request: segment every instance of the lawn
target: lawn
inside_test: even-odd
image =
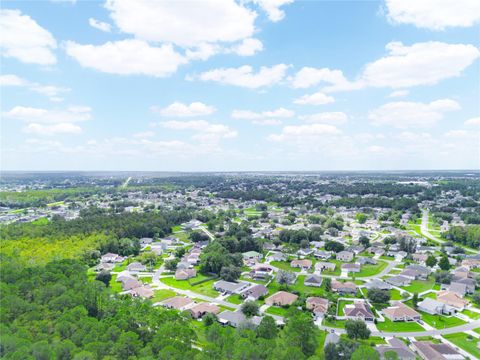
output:
[[[148,284],[152,283],[152,276],[147,276],[145,277],[139,277],[139,280],[144,284]]]
[[[229,302],[233,304],[240,304],[244,301],[243,300],[238,294],[234,294],[225,299],[225,301]]]
[[[424,328],[419,324],[415,322],[393,322],[385,317],[385,322],[378,322],[376,325],[377,329],[381,331],[390,332],[411,332],[424,331]]]
[[[286,271],[295,272],[300,272],[300,268],[294,268],[290,266],[290,263],[281,261],[273,261],[269,263],[273,266]]]
[[[426,323],[433,327],[437,329],[441,329],[453,327],[461,325],[466,324],[466,322],[454,316],[449,317],[440,315],[433,315],[417,310],[422,316],[422,320]]]
[[[480,334],[480,328],[477,328],[472,331],[474,331]]]
[[[185,232],[177,232],[179,233],[174,233],[173,236],[177,238],[180,241],[185,242],[190,242],[188,234]]]
[[[401,300],[402,298],[400,291],[396,289],[392,289],[390,290],[391,300]]]
[[[182,229],[181,225],[176,225],[175,227],[174,225],[171,229],[172,232],[178,232],[182,231]]]
[[[432,280],[413,280],[410,285],[402,288],[411,293],[421,293],[432,289],[434,285],[434,281]]]
[[[345,324],[346,320],[337,320],[333,319],[332,321],[327,321],[329,320],[324,319],[322,323],[323,326],[335,328],[345,328]]]
[[[109,286],[112,291],[116,293],[124,291],[123,290],[121,284],[121,283],[116,281],[117,276],[116,275],[112,275],[112,277],[110,281]]]
[[[274,306],[270,306],[266,311],[266,313],[274,315],[283,316],[285,316],[288,310],[288,309],[281,307]]]
[[[462,349],[471,354],[476,358],[480,359],[480,349],[477,347],[479,340],[473,337],[469,339],[467,334],[463,333],[454,333],[456,334],[443,335],[444,338],[450,341]]]
[[[177,294],[173,291],[168,289],[159,289],[161,290],[156,290],[154,293],[154,297],[150,300],[154,303],[159,302],[164,300],[175,296]]]
[[[344,263],[337,260],[331,259],[329,259],[328,262],[336,264],[336,267],[334,271],[322,271],[322,274],[329,275],[340,275],[341,273],[341,264],[343,264]]]
[[[213,284],[217,279],[213,279],[197,285],[192,286],[187,280],[177,280],[172,277],[167,277],[165,278],[160,278],[160,281],[170,286],[175,288],[185,290],[189,290],[201,294],[215,298],[220,294],[212,288]],[[193,282],[198,281],[197,277],[189,280]]]
[[[123,262],[118,264],[114,267],[112,271],[115,272],[121,272],[125,270],[127,265],[128,265],[128,261],[126,260],[124,261]]]
[[[475,312],[468,310],[463,310],[461,313],[469,317],[470,318],[475,320],[480,319],[480,313]]]
[[[345,305],[349,304],[353,304],[353,302],[352,301],[340,300],[338,301],[337,310],[337,316],[344,316],[344,309]]]
[[[384,269],[385,269],[388,264],[387,262],[381,261],[377,261],[379,262],[375,265],[367,264],[368,265],[363,265],[360,272],[355,274],[356,277],[364,277],[373,276],[379,273]]]

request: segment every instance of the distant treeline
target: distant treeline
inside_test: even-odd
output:
[[[480,225],[469,225],[464,227],[458,226],[454,226],[449,229],[450,230],[443,235],[449,240],[463,244],[474,249],[480,249]]]

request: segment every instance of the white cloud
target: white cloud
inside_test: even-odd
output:
[[[234,0],[210,1],[190,1],[186,7],[184,2],[174,1],[161,1],[139,0],[134,1],[122,0],[107,0],[106,7],[111,13],[111,17],[122,32],[132,34],[136,38],[151,42],[161,42],[172,43],[184,47],[194,47],[201,43],[211,43],[236,42],[252,36],[255,30],[254,24],[257,14]]]
[[[42,65],[50,65],[56,63],[56,58],[52,50],[57,47],[56,41],[50,32],[38,25],[37,22],[27,15],[23,15],[19,10],[12,10],[2,9],[0,12],[0,33],[2,34],[0,38],[0,49],[4,57],[12,57],[25,63],[30,63]]]
[[[296,73],[290,80],[293,88],[306,88],[323,83],[327,83],[339,88],[342,87],[348,87],[352,84],[345,78],[342,71],[338,70],[332,70],[328,68],[322,68],[304,67]]]
[[[156,134],[152,131],[147,131],[143,132],[136,133],[132,136],[135,138],[140,139],[150,138],[154,136]]]
[[[396,90],[389,94],[389,97],[392,98],[399,97],[403,97],[409,95],[409,91],[407,90]]]
[[[321,92],[317,92],[309,95],[305,95],[293,101],[295,104],[304,105],[322,105],[332,103],[336,100],[334,98],[325,94]]]
[[[442,30],[448,27],[469,27],[480,21],[480,2],[477,0],[423,0],[419,1],[413,0],[386,0],[387,16],[393,23],[406,24],[412,24],[421,28],[427,28],[433,30]]]
[[[379,87],[404,88],[421,85],[432,85],[436,84],[442,80],[460,76],[463,70],[472,64],[480,55],[480,51],[474,45],[458,44],[450,44],[439,42],[433,42],[417,43],[407,47],[400,42],[390,42],[386,47],[389,52],[387,56],[366,65],[365,69],[361,77],[360,82],[364,82],[366,86]]]
[[[108,23],[99,21],[94,18],[89,18],[89,25],[92,26],[92,27],[104,32],[110,32],[111,30],[111,25]]]
[[[467,120],[466,120],[464,124],[468,126],[480,126],[480,117],[474,117],[476,118],[471,118]]]
[[[457,102],[450,99],[441,99],[426,104],[417,102],[391,102],[369,112],[368,118],[376,125],[390,125],[397,128],[420,127],[426,127],[434,125],[439,120],[443,118],[445,112],[461,109]]]
[[[292,111],[284,108],[280,108],[271,111],[255,112],[247,110],[233,110],[231,117],[236,119],[240,119],[255,120],[267,118],[291,118],[296,114]]]
[[[386,150],[386,148],[382,146],[376,145],[372,145],[367,147],[367,151],[373,153],[384,153]]]
[[[158,77],[164,77],[176,72],[178,66],[187,62],[185,58],[174,50],[172,45],[165,44],[158,47],[152,46],[143,41],[131,39],[106,43],[102,45],[83,45],[70,41],[66,42],[66,51],[68,55],[74,58],[84,67],[92,68],[106,73],[126,75],[148,75]]]
[[[266,12],[269,19],[274,22],[277,22],[283,19],[285,15],[284,11],[280,9],[280,7],[294,2],[294,0],[253,0],[257,4]]]
[[[459,130],[451,130],[445,133],[444,136],[448,138],[461,139],[480,139],[479,137],[479,133],[465,130],[457,129]]]
[[[22,132],[41,135],[47,135],[47,136],[59,134],[79,134],[83,131],[80,126],[70,123],[62,123],[47,125],[36,123],[31,123],[24,127]]]
[[[206,60],[212,56],[218,53],[222,50],[220,46],[207,43],[203,43],[198,45],[194,48],[187,49],[185,53],[186,58],[190,60]]]
[[[326,124],[318,124],[314,124],[302,125],[295,125],[285,126],[282,130],[281,134],[273,134],[269,135],[267,139],[271,141],[277,142],[290,141],[303,141],[323,136],[336,135],[342,133],[335,126]]]
[[[16,106],[10,110],[2,113],[2,116],[6,118],[25,121],[31,123],[68,123],[86,121],[91,119],[91,109],[87,107],[70,107],[65,110],[50,110],[42,108],[27,107],[21,106]]]
[[[209,115],[215,112],[216,108],[212,106],[207,105],[200,102],[193,102],[189,105],[179,102],[175,102],[164,108],[159,108],[155,106],[150,108],[152,111],[159,114],[163,116],[180,117],[189,117]]]
[[[240,44],[233,47],[232,50],[235,53],[241,56],[251,56],[258,52],[262,51],[263,49],[263,45],[261,41],[257,39],[253,38],[247,38],[249,39],[244,39]]]
[[[203,120],[179,121],[173,120],[159,123],[165,128],[175,130],[187,130],[194,131],[195,133],[192,138],[204,142],[217,141],[221,139],[229,138],[233,138],[237,136],[237,132],[226,125],[222,124],[211,123],[207,121]]]
[[[278,64],[271,67],[261,67],[257,73],[254,73],[253,69],[250,65],[245,65],[238,68],[223,68],[215,69],[202,73],[197,76],[191,76],[186,78],[189,80],[197,78],[203,81],[213,81],[221,83],[254,89],[273,85],[278,83],[285,77],[285,73],[289,66],[285,64]]]
[[[13,86],[26,87],[30,90],[41,94],[49,97],[51,101],[61,101],[64,100],[58,96],[71,90],[69,88],[50,85],[43,85],[36,83],[31,82],[12,74],[0,75],[0,86]]]
[[[318,113],[308,115],[300,116],[299,119],[303,120],[310,123],[323,123],[335,125],[340,125],[346,123],[348,119],[348,115],[343,112],[324,112]]]

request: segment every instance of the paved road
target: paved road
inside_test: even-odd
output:
[[[200,227],[205,234],[212,240],[216,239],[215,238],[213,234],[206,228],[202,226]]]

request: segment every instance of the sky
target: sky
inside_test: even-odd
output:
[[[277,0],[148,1],[144,0],[72,1],[3,1],[0,14],[1,170],[259,171],[480,169],[480,0],[299,1]]]

